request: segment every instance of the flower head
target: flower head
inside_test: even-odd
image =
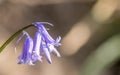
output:
[[[45,57],[50,64],[52,63],[51,54],[52,53],[56,55],[58,57],[60,57],[60,53],[57,51],[56,47],[60,46],[61,44],[60,42],[61,38],[60,36],[56,38],[56,40],[53,39],[50,35],[47,30],[48,30],[48,29],[44,27],[44,23],[45,24],[52,26],[53,26],[53,24],[46,22],[37,22],[33,23],[20,29],[11,36],[0,48],[0,52],[2,52],[5,47],[18,35],[23,31],[23,34],[18,40],[16,46],[15,44],[15,49],[16,51],[16,47],[20,41],[24,36],[25,34],[26,36],[26,37],[24,41],[22,52],[18,57],[18,64],[22,64],[35,65],[36,61],[38,61],[42,62],[42,57]],[[31,26],[37,27],[37,33],[36,31],[35,35],[33,40],[26,31],[24,31],[26,29],[30,27],[33,27]]]
[[[18,64],[26,64],[33,65],[32,59],[31,58],[33,46],[33,40],[32,39],[27,32],[24,31],[24,33],[26,36],[24,43],[22,52],[20,56],[18,57],[19,61]]]
[[[42,37],[41,38],[41,44],[40,49],[41,51],[44,55],[49,63],[53,63],[52,62],[51,58],[50,53],[54,53],[57,57],[60,57],[60,54],[55,47],[55,46],[59,46],[62,44],[59,43],[61,39],[60,35],[55,41],[52,37],[51,37],[47,31],[47,30],[44,26],[43,24],[47,24],[53,26],[51,23],[45,22],[35,22],[34,25],[38,28],[39,34],[40,32]]]
[[[55,47],[56,46],[60,46],[61,44],[59,43],[61,39],[61,38],[60,36],[55,39],[57,40],[55,40],[51,37],[47,31],[47,30],[44,26],[43,24],[47,24],[53,26],[51,23],[45,22],[36,22],[32,24],[36,27],[37,27],[37,32],[36,32],[33,40],[26,31],[23,31],[23,35],[19,38],[21,39],[18,39],[17,43],[21,40],[24,35],[26,35],[25,42],[24,40],[23,50],[21,54],[18,58],[19,60],[18,64],[25,64],[34,65],[37,60],[41,62],[42,62],[42,57],[45,57],[47,61],[51,64],[52,62],[51,56],[50,54],[52,53],[56,55],[58,57],[60,57],[60,54]]]

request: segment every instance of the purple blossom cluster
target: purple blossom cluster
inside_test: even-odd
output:
[[[37,32],[35,34],[34,39],[31,38],[29,34],[25,31],[23,31],[23,34],[18,41],[25,35],[26,35],[26,37],[24,41],[22,53],[18,56],[18,64],[24,64],[35,65],[36,61],[38,61],[42,62],[42,58],[45,57],[47,61],[51,64],[52,63],[51,56],[50,54],[52,53],[56,55],[58,57],[60,57],[60,54],[55,47],[57,47],[61,45],[59,42],[60,42],[61,38],[60,36],[55,39],[57,40],[55,40],[51,37],[47,31],[47,30],[44,26],[43,24],[47,24],[52,26],[52,24],[47,22],[36,22],[32,24],[36,27],[37,27]]]

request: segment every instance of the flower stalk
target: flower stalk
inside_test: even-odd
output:
[[[18,35],[24,30],[30,27],[35,26],[31,24],[31,25],[26,26],[19,30],[10,37],[0,48],[0,54],[8,44]]]

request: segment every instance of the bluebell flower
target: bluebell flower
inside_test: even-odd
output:
[[[61,38],[60,36],[55,39],[57,40],[55,40],[51,37],[47,31],[47,30],[44,26],[43,24],[47,24],[53,26],[51,23],[45,22],[36,22],[32,24],[36,27],[37,27],[37,32],[36,32],[33,40],[26,31],[23,31],[23,35],[18,39],[17,43],[22,39],[25,34],[26,36],[24,43],[23,48],[21,55],[18,57],[19,61],[18,64],[24,64],[35,65],[36,61],[38,61],[42,62],[42,57],[45,57],[47,61],[51,64],[52,63],[51,54],[52,53],[58,57],[62,56],[60,54],[55,47],[62,45],[60,43]]]
[[[18,57],[18,64],[22,64],[35,65],[36,61],[38,61],[42,62],[42,58],[45,57],[47,61],[51,64],[52,63],[51,54],[52,53],[58,57],[61,57],[60,53],[57,51],[56,47],[61,46],[60,39],[61,41],[61,37],[59,36],[54,40],[50,35],[47,30],[48,30],[48,29],[44,27],[44,23],[45,24],[52,26],[53,26],[53,24],[46,22],[35,22],[20,29],[11,36],[0,48],[0,52],[2,52],[5,47],[18,35],[23,31],[23,32],[22,36],[18,39],[16,46],[15,44],[15,49],[16,51],[16,47],[20,41],[24,36],[25,34],[26,36],[26,37],[24,41],[22,52]],[[37,32],[35,34],[34,39],[31,38],[29,34],[25,31],[24,30],[30,27],[34,27],[37,28]]]
[[[33,40],[32,39],[27,32],[24,31],[23,34],[24,35],[25,33],[26,37],[24,43],[22,52],[20,56],[18,56],[18,61],[19,59],[18,64],[25,64],[34,65],[34,64],[31,58],[33,47]]]
[[[53,26],[51,23],[45,22],[37,22],[33,23],[38,29],[41,33],[42,34],[42,38],[43,36],[45,40],[47,43],[50,43],[56,46],[60,46],[62,44],[59,43],[61,39],[60,35],[55,41],[51,36],[50,36],[43,24],[47,24]]]
[[[40,54],[40,49],[42,38],[41,34],[38,30],[38,33],[37,31],[34,37],[34,44],[32,54],[32,59],[35,63],[38,59],[41,63],[42,61],[42,56]]]
[[[47,61],[51,64],[52,62],[50,54],[51,53],[55,54],[58,58],[59,57],[62,56],[60,54],[55,47],[55,46],[59,46],[62,44],[59,43],[61,39],[60,35],[59,38],[58,36],[56,40],[53,39],[49,34],[43,24],[47,24],[53,26],[51,23],[45,22],[34,22],[36,23],[32,23],[38,28],[38,30],[42,37],[41,38],[41,42],[40,49],[42,54],[46,57]]]
[[[42,53],[50,64],[52,63],[51,57],[50,54],[49,49],[46,44],[45,41],[42,41],[41,43],[41,47],[40,48]]]

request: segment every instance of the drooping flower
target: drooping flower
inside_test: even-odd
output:
[[[54,53],[57,57],[60,57],[60,54],[55,47],[55,46],[59,46],[62,44],[59,43],[61,39],[60,35],[55,41],[51,36],[50,36],[43,24],[53,25],[51,23],[45,22],[34,22],[36,23],[32,23],[38,28],[39,34],[40,32],[42,37],[41,38],[41,43],[40,48],[42,55],[43,53],[49,63],[53,63],[52,62],[51,58],[50,53]]]
[[[23,32],[26,36],[24,43],[22,52],[20,56],[18,56],[18,61],[19,59],[18,64],[25,64],[34,65],[34,64],[31,58],[33,47],[33,40],[32,39],[27,32],[23,31],[25,32]]]
[[[22,52],[18,57],[18,64],[22,64],[35,65],[35,64],[38,59],[41,63],[42,61],[42,57],[45,56],[45,57],[50,64],[52,63],[51,54],[52,53],[56,55],[58,57],[60,57],[61,56],[59,52],[57,51],[56,47],[60,46],[61,44],[60,42],[61,38],[60,36],[56,38],[56,40],[53,39],[47,31],[48,29],[44,27],[44,23],[45,24],[53,26],[51,23],[47,22],[37,22],[33,23],[22,28],[17,31],[0,47],[0,52],[2,52],[5,47],[18,35],[23,31],[23,35],[19,38],[16,45],[15,44],[15,49],[16,51],[16,47],[20,41],[24,36],[25,34],[26,36],[26,37],[24,41]],[[31,26],[36,27],[37,27],[37,31],[34,37],[34,40],[30,37],[28,33],[25,31],[24,30],[30,27],[33,27]]]
[[[35,63],[38,59],[41,63],[42,62],[42,58],[41,60],[42,56],[40,54],[40,49],[42,38],[41,34],[38,30],[38,33],[37,31],[34,37],[34,44],[32,54],[32,59]]]
[[[62,56],[60,54],[55,47],[56,45],[56,47],[62,45],[58,42],[60,42],[61,38],[60,36],[55,39],[57,40],[55,40],[51,37],[47,31],[47,30],[44,26],[43,24],[53,25],[51,23],[45,22],[36,22],[32,24],[36,27],[37,27],[37,32],[35,33],[34,40],[32,39],[26,31],[23,31],[23,35],[18,39],[17,43],[19,43],[19,41],[24,37],[22,36],[26,35],[26,38],[24,42],[22,54],[18,57],[19,61],[18,64],[24,64],[35,65],[36,61],[38,61],[42,62],[42,57],[45,57],[47,61],[51,64],[52,63],[51,54],[52,53],[56,55],[58,57]]]
[[[43,24],[47,24],[53,26],[51,23],[45,22],[34,22],[36,23],[32,23],[38,28],[39,32],[40,30],[43,38],[44,36],[45,41],[48,43],[50,43],[56,46],[60,46],[62,44],[59,43],[61,39],[60,35],[55,41],[51,36],[50,36]]]
[[[49,50],[44,40],[43,42],[42,40],[41,44],[41,48],[40,48],[42,53],[50,64],[52,63],[52,62]]]

